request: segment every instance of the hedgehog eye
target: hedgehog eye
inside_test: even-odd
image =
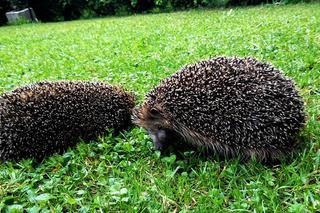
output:
[[[150,112],[153,117],[161,117],[161,116],[160,112],[156,109],[155,108],[151,108]]]

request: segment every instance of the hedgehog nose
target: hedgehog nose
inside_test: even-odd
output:
[[[166,134],[165,130],[158,130],[155,132],[149,131],[150,136],[152,139],[153,140],[155,149],[160,151],[164,149],[164,143],[166,139]]]
[[[164,149],[164,145],[166,141],[166,131],[164,130],[158,130],[156,134],[155,148],[160,151]]]
[[[166,139],[166,131],[161,129],[162,130],[158,130],[157,133],[157,137],[159,141],[165,141]]]

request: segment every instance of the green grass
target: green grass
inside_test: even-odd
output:
[[[255,162],[241,163],[238,159],[228,160],[220,160],[216,157],[204,158],[193,152],[185,152],[181,158],[174,155],[163,156],[153,150],[151,139],[145,133],[144,129],[136,128],[117,137],[107,136],[90,143],[81,143],[73,149],[62,155],[55,155],[38,164],[30,159],[15,163],[1,163],[0,168],[0,211],[8,212],[37,211],[47,212],[76,211],[86,212],[99,211],[148,212],[183,212],[191,210],[197,212],[313,212],[320,209],[320,122],[320,4],[301,4],[287,6],[270,6],[224,10],[196,10],[167,14],[147,15],[45,24],[32,24],[4,27],[0,27],[0,92],[8,91],[18,86],[45,79],[98,79],[117,84],[136,92],[140,104],[146,92],[163,78],[174,72],[185,64],[192,63],[198,60],[220,55],[235,56],[253,56],[261,60],[273,63],[296,81],[305,100],[308,117],[308,122],[300,137],[305,142],[303,148],[292,157],[289,163],[284,162],[276,166],[267,166]]]

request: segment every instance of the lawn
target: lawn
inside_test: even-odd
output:
[[[133,212],[220,212],[314,212],[320,208],[320,11],[320,4],[283,5],[217,10],[194,10],[182,12],[97,19],[57,23],[34,24],[0,27],[0,91],[4,92],[19,86],[45,79],[49,80],[68,79],[98,79],[118,85],[135,92],[139,103],[143,100],[144,95],[163,78],[174,72],[186,64],[216,56],[252,56],[264,61],[270,62],[295,80],[304,98],[308,117],[307,124],[300,137],[302,146],[296,154],[289,156],[289,160],[273,166],[265,165],[252,161],[244,163],[237,159],[227,160],[214,157],[206,158],[194,152],[185,152],[178,156],[171,154],[165,156],[153,150],[152,142],[143,129],[135,128],[116,137],[107,134],[96,141],[84,142],[62,155],[55,155],[39,163],[29,159],[14,163],[7,162],[0,165],[0,211],[9,212],[59,212],[63,211],[98,212],[112,211]]]

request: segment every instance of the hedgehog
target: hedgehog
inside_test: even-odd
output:
[[[114,130],[115,133],[128,128],[132,123],[131,116],[134,105],[134,98],[133,94],[126,92],[119,87],[109,85],[102,82],[78,81],[45,81],[21,87],[9,92],[5,93],[0,96],[0,161],[12,160],[16,161],[26,158],[32,158],[39,160],[54,153],[62,153],[69,147],[74,146],[80,139],[85,140],[92,140],[103,134],[107,129]]]
[[[180,148],[191,146],[225,157],[234,157],[238,156],[242,159],[250,159],[254,158],[260,161],[276,160],[293,150],[297,142],[297,137],[305,122],[305,115],[302,98],[298,93],[294,82],[270,64],[261,62],[254,58],[248,57],[244,58],[234,57],[217,57],[208,60],[204,60],[194,64],[185,66],[177,72],[161,81],[159,85],[148,93],[144,102],[134,110],[134,123],[148,130],[156,149],[164,150],[171,145]]]

